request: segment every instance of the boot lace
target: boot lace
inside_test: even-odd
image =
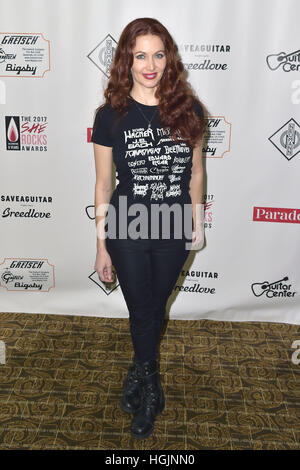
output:
[[[130,388],[136,385],[139,381],[139,372],[137,367],[133,365],[132,365],[129,371],[125,382],[127,388],[128,386],[128,393],[132,393],[134,391],[134,387],[133,389]]]
[[[143,400],[144,403],[147,408],[154,406],[155,406],[159,398],[158,390],[156,385],[154,384],[149,384],[145,386]]]

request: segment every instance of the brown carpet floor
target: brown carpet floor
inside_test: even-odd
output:
[[[293,341],[300,340],[300,326],[276,323],[169,320],[161,340],[160,353],[161,382],[166,396],[166,406],[162,414],[157,417],[153,434],[143,441],[132,438],[129,431],[131,416],[122,411],[118,404],[123,382],[133,354],[128,319],[120,319],[38,314],[0,313],[0,339],[6,343],[6,363],[0,365],[0,449],[141,449],[174,450],[215,449],[300,449],[300,364],[292,363]]]

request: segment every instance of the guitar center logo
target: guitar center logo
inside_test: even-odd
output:
[[[5,116],[5,120],[6,150],[21,151],[28,151],[32,152],[41,151],[47,151],[47,131],[48,122],[46,116]]]
[[[228,69],[228,64],[226,60],[228,55],[231,51],[231,45],[215,44],[178,44],[178,50],[185,68],[188,70],[194,70],[198,71],[209,70],[221,70],[223,71]],[[221,60],[218,58],[221,57]]]
[[[290,161],[293,158],[300,152],[300,131],[299,124],[292,118],[288,121],[271,136],[268,139],[286,159]]]
[[[251,285],[251,290],[255,297],[259,297],[263,295],[267,298],[287,298],[285,297],[293,298],[297,292],[292,289],[292,284],[288,283],[289,279],[287,275],[281,279],[275,281],[271,281],[256,282]]]
[[[110,69],[113,59],[117,43],[113,37],[109,33],[87,56],[101,71],[108,79],[110,76]]]
[[[50,41],[44,38],[42,33],[0,33],[0,76],[7,77],[43,77],[46,72],[50,70]]]
[[[293,71],[298,72],[300,71],[300,49],[289,53],[282,52],[275,54],[271,54],[266,57],[267,66],[268,66],[270,70],[274,71],[280,68],[285,72],[289,72]]]

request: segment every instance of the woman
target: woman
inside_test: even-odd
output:
[[[135,355],[124,382],[120,405],[122,410],[133,414],[131,425],[131,436],[143,439],[152,433],[156,415],[164,410],[165,400],[158,373],[158,351],[160,334],[163,326],[167,301],[190,250],[199,240],[203,240],[202,167],[202,139],[204,127],[203,108],[184,76],[184,67],[179,57],[177,47],[166,28],[157,20],[149,18],[139,18],[129,23],[122,32],[115,53],[108,84],[104,94],[106,102],[96,110],[92,137],[96,169],[95,201],[97,232],[97,251],[95,269],[103,282],[112,282],[112,263],[115,268],[120,286],[129,311],[130,329]],[[153,215],[152,209],[163,204],[168,210],[174,203],[178,214]],[[116,165],[119,183],[112,196],[112,160]],[[104,225],[108,226],[108,232],[104,233]]]

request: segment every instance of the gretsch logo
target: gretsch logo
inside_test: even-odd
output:
[[[287,54],[285,52],[281,52],[277,54],[271,54],[267,56],[266,61],[268,66],[270,70],[274,71],[280,68],[280,67],[286,72],[294,71],[299,72],[300,70],[300,49]]]

